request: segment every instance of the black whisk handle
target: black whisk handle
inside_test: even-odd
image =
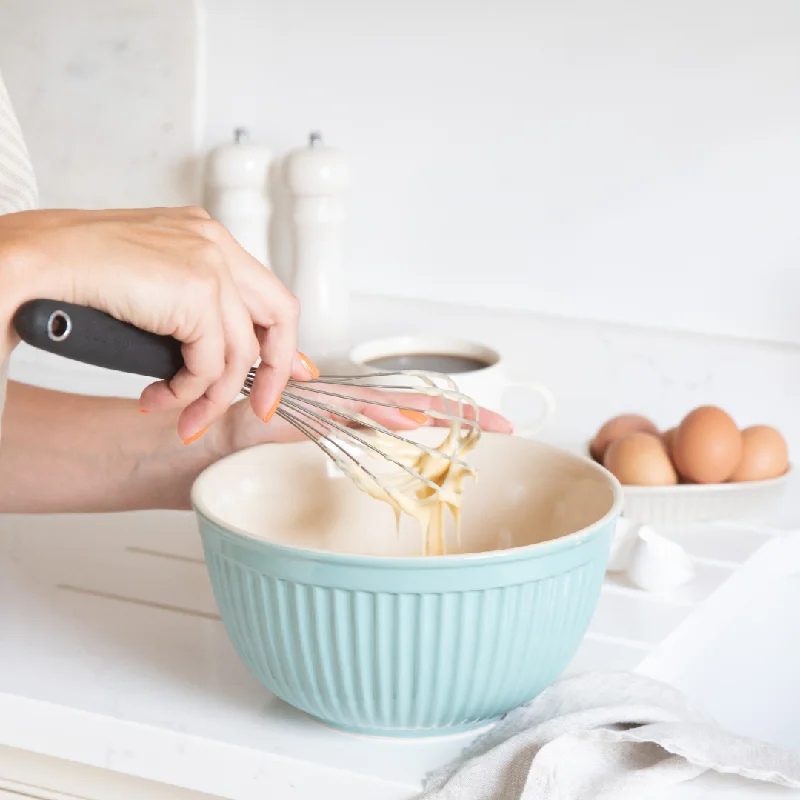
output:
[[[21,339],[35,348],[79,362],[116,371],[160,379],[171,379],[184,365],[180,342],[172,337],[153,334],[121,321],[104,312],[84,306],[49,300],[33,300],[22,305],[14,315],[13,324]]]

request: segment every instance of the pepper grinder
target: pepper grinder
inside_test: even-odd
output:
[[[269,266],[268,241],[268,232],[271,208],[267,193],[267,174],[272,157],[268,148],[250,143],[247,129],[236,128],[233,142],[215,148],[210,154],[207,165],[207,182],[208,210],[212,217],[222,223],[241,246],[263,265]]]
[[[311,133],[308,145],[287,155],[285,163],[285,180],[292,197],[293,241],[294,245],[292,290],[301,303],[301,315],[298,333],[298,347],[318,361],[332,360],[341,355],[348,342],[348,324],[349,288],[344,260],[343,243],[345,212],[343,197],[349,186],[349,170],[347,161],[342,152],[324,145],[320,133]]]

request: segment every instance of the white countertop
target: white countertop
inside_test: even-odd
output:
[[[192,514],[148,513],[89,516],[0,517],[0,636],[4,652],[0,664],[0,743],[232,798],[285,798],[331,796],[333,789],[350,798],[413,798],[426,772],[454,757],[469,738],[396,742],[348,735],[324,728],[270,695],[246,671],[229,643],[216,611]],[[735,566],[767,540],[764,535],[722,527],[677,537],[696,555],[697,582],[667,597],[653,598],[612,579],[606,582],[591,630],[569,670],[634,667],[688,616],[694,606],[730,576]]]
[[[437,740],[396,741],[365,738],[329,730],[275,699],[252,678],[238,659],[217,615],[192,514],[150,512],[124,515],[0,517],[0,743],[238,800],[331,797],[409,800],[415,796],[426,773],[453,758],[468,741],[468,736]],[[668,532],[692,554],[698,574],[692,583],[667,596],[648,596],[616,578],[607,580],[590,631],[569,670],[596,668],[632,669],[770,538],[768,533],[722,525]],[[711,777],[688,787],[682,797],[754,797],[730,779]],[[11,375],[33,381],[43,362],[50,369],[42,383],[71,389],[60,365],[22,355]],[[563,418],[547,438],[568,445],[585,439],[587,430]],[[79,372],[81,389],[103,393],[101,376]],[[786,526],[800,516],[800,506],[789,503],[780,516]],[[134,384],[124,379],[115,390],[125,394]],[[784,790],[758,789],[773,797]]]

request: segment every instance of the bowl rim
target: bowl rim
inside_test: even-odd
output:
[[[434,556],[415,555],[411,556],[385,556],[369,554],[347,553],[282,544],[260,537],[224,521],[208,509],[200,494],[204,483],[212,479],[215,472],[246,452],[274,446],[270,443],[261,444],[226,456],[203,470],[193,483],[190,495],[194,512],[219,529],[221,533],[246,545],[266,547],[284,555],[347,565],[429,569],[454,565],[475,566],[488,562],[493,563],[544,556],[553,552],[581,544],[620,517],[624,503],[623,487],[612,473],[592,459],[540,441],[514,437],[541,449],[550,451],[588,465],[592,471],[603,477],[612,491],[612,505],[601,518],[581,529],[551,540],[508,548],[474,553],[456,553]],[[496,438],[508,438],[507,434],[484,432],[481,437]],[[277,445],[288,447],[309,445],[314,443],[303,441]]]
[[[630,496],[649,495],[706,494],[740,492],[752,492],[780,485],[787,482],[793,474],[795,466],[790,462],[785,472],[777,477],[754,481],[745,481],[705,484],[681,483],[668,485],[652,486],[628,484],[622,485],[623,491]],[[591,457],[588,441],[584,448],[587,457],[595,463],[600,464]]]

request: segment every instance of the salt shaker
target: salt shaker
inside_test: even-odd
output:
[[[287,155],[284,168],[286,184],[292,196],[293,241],[294,245],[292,290],[301,302],[301,315],[298,333],[298,347],[316,360],[334,359],[341,355],[348,342],[348,324],[349,288],[344,260],[343,239],[345,216],[344,194],[349,187],[349,166],[341,151],[323,145],[321,134],[311,133],[308,145]]]
[[[246,128],[236,128],[233,143],[219,146],[212,151],[207,162],[206,178],[208,203],[207,209],[213,218],[221,222],[244,249],[265,266],[269,265],[268,242],[268,232],[271,209],[267,193],[267,176],[272,157],[270,151],[265,147],[250,143]]]

